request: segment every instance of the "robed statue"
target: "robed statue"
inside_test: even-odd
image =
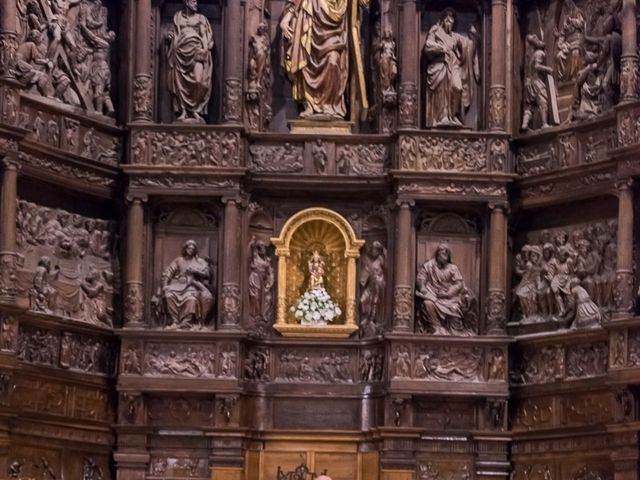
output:
[[[304,107],[301,117],[317,117],[325,119],[343,119],[347,112],[345,93],[350,76],[349,67],[349,51],[352,46],[355,58],[354,62],[362,106],[367,107],[364,76],[360,51],[358,7],[367,7],[370,0],[286,0],[286,5],[280,24],[283,37],[283,54],[282,61],[285,72],[292,83],[292,97]]]
[[[430,28],[423,49],[428,64],[427,69],[426,81],[428,93],[427,97],[426,124],[430,127],[463,127],[466,115],[471,105],[474,83],[480,82],[480,73],[477,49],[478,39],[478,33],[472,25],[469,29],[468,37],[453,31],[456,15],[454,9],[448,8],[443,11],[439,21]]]
[[[204,122],[202,115],[207,113],[207,107],[210,97],[212,85],[212,71],[213,67],[211,51],[214,45],[212,27],[205,16],[197,12],[197,0],[184,0],[184,9],[175,13],[171,29],[168,34],[169,45],[168,54],[168,88],[172,98],[173,109],[179,121],[190,122]]]

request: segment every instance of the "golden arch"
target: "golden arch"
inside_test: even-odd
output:
[[[278,260],[278,286],[276,330],[285,336],[316,336],[347,337],[358,329],[355,320],[356,299],[356,261],[364,241],[357,239],[353,229],[346,219],[336,212],[325,208],[308,208],[295,214],[285,223],[279,236],[271,239],[275,247]],[[299,324],[289,309],[305,288],[306,259],[312,250],[319,250],[330,260],[327,271],[327,289],[336,303],[340,306],[344,313],[344,318],[335,324],[311,326]]]

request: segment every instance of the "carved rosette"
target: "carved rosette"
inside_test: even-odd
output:
[[[621,96],[623,101],[632,101],[638,99],[638,72],[639,66],[638,57],[634,55],[625,56],[621,60],[620,88]]]
[[[222,288],[221,294],[222,308],[221,316],[222,315],[221,321],[222,325],[229,326],[235,326],[240,324],[240,289],[238,284],[234,283],[225,283]]]
[[[399,90],[399,123],[401,127],[417,127],[418,99],[417,88],[414,82],[405,82],[400,85]]]
[[[506,114],[506,94],[505,87],[500,85],[495,85],[490,88],[489,97],[489,116],[488,121],[490,130],[505,130]]]
[[[126,292],[124,302],[124,318],[126,324],[138,324],[143,322],[143,290],[142,283],[128,283],[126,287]]]
[[[3,31],[0,34],[0,75],[6,77],[13,77],[13,69],[16,63],[17,41],[17,36],[15,32]]]
[[[632,311],[634,307],[633,282],[633,273],[630,271],[618,270],[616,276],[616,289],[614,295],[614,300],[616,311],[623,313]]]
[[[224,86],[223,107],[223,118],[225,122],[240,122],[242,114],[242,84],[241,79],[229,78],[225,80]]]
[[[488,294],[488,299],[486,307],[486,329],[488,333],[497,334],[504,333],[506,322],[506,300],[504,291],[500,290],[490,290]]]
[[[133,97],[134,119],[137,120],[150,120],[152,115],[152,78],[150,74],[136,74],[133,85]]]
[[[409,286],[396,286],[394,290],[393,322],[393,328],[400,330],[410,330],[413,308],[412,288]]]

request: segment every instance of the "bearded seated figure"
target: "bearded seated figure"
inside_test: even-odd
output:
[[[465,286],[462,276],[457,266],[451,263],[450,248],[442,243],[437,249],[433,258],[423,264],[418,274],[417,281],[416,295],[419,300],[417,316],[418,332],[439,335],[472,335],[476,333],[477,301],[472,291]]]

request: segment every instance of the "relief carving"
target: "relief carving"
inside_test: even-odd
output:
[[[299,350],[284,350],[279,357],[276,380],[291,382],[318,383],[352,383],[354,379],[353,369],[350,360],[349,352],[337,350],[318,352]]]
[[[289,143],[282,145],[266,145],[254,144],[249,147],[249,151],[250,165],[252,170],[260,172],[300,172],[303,168],[303,146]]]
[[[550,383],[560,379],[564,378],[565,363],[564,362],[564,349],[560,346],[545,346],[540,349],[525,351],[522,356],[519,366],[511,374],[512,379],[515,383],[528,384]]]
[[[481,381],[483,378],[482,372],[483,350],[478,347],[467,347],[463,348],[451,346],[439,347],[433,345],[429,348],[423,347],[417,352],[415,362],[414,373],[416,379],[422,379],[440,381]]]
[[[406,345],[399,345],[394,347],[391,359],[392,360],[391,367],[391,377],[394,379],[407,379],[411,377],[411,355],[409,349]]]
[[[311,147],[311,156],[314,173],[319,174],[326,174],[327,160],[328,157],[326,147],[323,141],[318,139],[314,141]]]
[[[29,299],[30,310],[50,314],[61,315],[92,324],[111,327],[113,320],[113,298],[118,279],[113,273],[117,265],[111,258],[115,242],[112,223],[106,221],[85,217],[62,210],[43,207],[22,200],[18,202],[17,244],[25,259],[25,266],[16,273],[18,289]]]
[[[381,124],[380,133],[390,133],[393,128],[395,113],[395,108],[398,102],[398,94],[396,90],[396,81],[398,74],[398,65],[396,53],[396,41],[390,28],[385,28],[381,36],[379,37],[380,23],[376,23],[377,28],[376,35],[373,41],[374,57],[374,65],[373,69],[376,88],[380,104]]]
[[[85,457],[83,464],[83,473],[82,480],[104,480],[104,475],[103,470],[101,466],[97,465],[96,461],[91,457]]]
[[[444,137],[426,136],[421,136],[418,140],[418,157],[420,160],[419,170],[438,170],[468,172],[482,172],[488,170],[487,146],[486,139],[468,139]]]
[[[478,57],[479,37],[475,27],[471,26],[466,36],[453,31],[456,19],[456,12],[451,8],[446,8],[441,15],[440,20],[430,28],[423,49],[428,65],[426,74],[427,94],[426,123],[427,127],[454,127],[461,128],[465,125],[466,115],[471,105],[475,84],[480,82],[480,70]]]
[[[104,341],[99,340],[87,337],[83,337],[69,333],[63,333],[61,338],[60,357],[60,367],[90,373],[111,374],[113,370],[112,346]]]
[[[384,356],[381,352],[377,352],[372,350],[364,350],[361,355],[361,359],[359,368],[360,380],[364,382],[377,382],[382,381],[384,368]]]
[[[152,307],[156,320],[156,324],[161,327],[175,329],[194,329],[208,327],[208,317],[214,303],[214,298],[212,290],[215,267],[210,259],[201,258],[198,254],[198,248],[194,240],[188,240],[183,246],[181,256],[174,259],[162,274],[161,285],[152,299]]]
[[[18,336],[18,321],[16,317],[5,314],[0,317],[0,350],[7,352],[16,352]]]
[[[22,8],[18,8],[18,20],[22,28],[19,40],[20,45],[17,51],[14,74],[30,91],[100,114],[113,115],[114,111],[111,94],[110,48],[116,37],[113,31],[108,30],[107,9],[100,0],[53,0],[49,2],[21,2]]]
[[[197,378],[202,377],[215,377],[215,362],[216,356],[215,345],[192,345],[188,346],[180,344],[162,345],[164,344],[149,344],[145,350],[144,374],[152,376],[162,375]]]
[[[569,346],[566,350],[566,374],[567,378],[584,378],[605,375],[607,371],[608,353],[608,348],[607,343],[601,342],[592,344]]]
[[[50,366],[58,366],[60,357],[60,337],[51,331],[40,329],[28,329],[20,327],[18,338],[18,343],[17,356],[20,360],[31,363]]]
[[[617,222],[613,220],[573,228],[570,236],[562,229],[552,231],[544,230],[535,235],[529,234],[531,243],[524,245],[514,260],[514,272],[521,278],[514,290],[514,315],[521,323],[533,323],[549,321],[559,322],[564,326],[576,328],[597,327],[614,307],[614,294],[616,290],[617,232]]]
[[[153,87],[151,74],[137,74],[134,79],[132,96],[133,98],[133,108],[136,119],[150,119],[153,112],[152,101],[152,91]]]
[[[269,369],[270,371],[270,350],[258,348],[249,351],[244,361],[244,375],[245,379],[255,381],[268,381],[270,378]]]
[[[211,51],[214,45],[212,28],[207,18],[198,12],[197,0],[184,0],[184,8],[174,14],[172,24],[167,36],[169,44],[167,55],[167,86],[172,98],[173,110],[179,122],[191,122],[204,123],[203,115],[206,114],[211,91],[213,65]]]
[[[127,374],[133,374],[138,375],[142,374],[141,353],[139,347],[138,347],[130,343],[123,351],[121,363],[122,367],[122,373]]]
[[[445,244],[440,244],[434,253],[434,257],[424,263],[417,274],[416,283],[417,311],[417,332],[439,335],[472,335],[477,333],[477,302],[474,294],[466,287],[458,267],[452,263],[450,248]]]
[[[555,85],[552,75],[554,70],[546,64],[545,42],[535,34],[528,34],[526,38],[528,59],[526,63],[524,85],[524,109],[521,130],[528,131],[536,113],[540,121],[540,128],[545,128],[560,123],[559,119]]]
[[[388,163],[389,155],[389,149],[387,145],[381,144],[345,144],[336,146],[336,168],[338,174],[365,176],[383,175]]]
[[[412,82],[403,82],[399,88],[399,122],[401,127],[415,127],[417,123],[418,99],[417,86]]]

